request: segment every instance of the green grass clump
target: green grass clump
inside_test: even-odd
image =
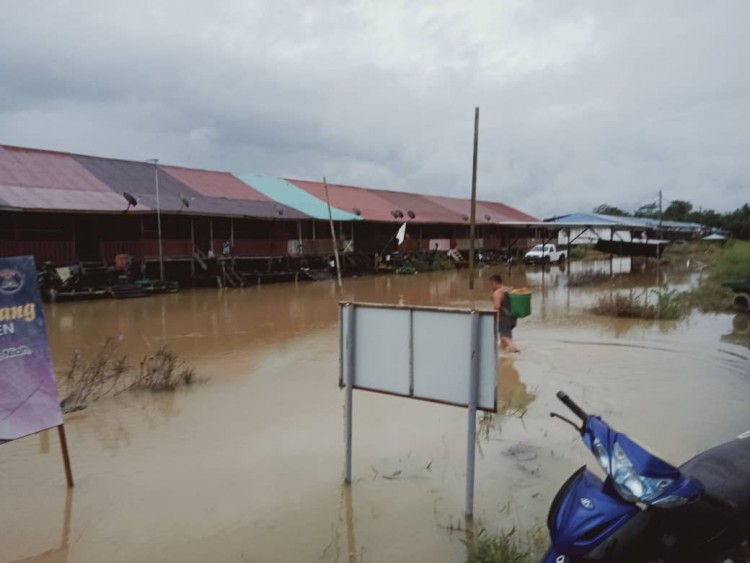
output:
[[[436,252],[434,256],[433,261],[431,265],[431,270],[436,271],[452,270],[456,268],[456,264],[454,260],[446,255],[446,253]]]
[[[687,297],[691,306],[702,312],[712,312],[729,313],[734,312],[733,299],[735,294],[729,289],[721,286],[720,282],[712,276],[704,279],[694,288],[689,293]]]
[[[750,242],[744,241],[730,241],[722,251],[712,244],[712,259],[708,261],[709,266],[708,273],[689,294],[688,299],[691,306],[703,312],[724,312],[729,313],[734,311],[733,302],[734,294],[732,290],[721,286],[722,281],[750,278]]]
[[[640,295],[632,291],[628,294],[618,294],[600,297],[591,310],[596,314],[615,317],[629,318],[673,320],[680,319],[690,311],[690,301],[682,294],[665,286],[658,289],[653,289],[648,292]]]
[[[750,242],[746,241],[730,241],[722,253],[713,269],[712,276],[720,281],[731,279],[737,279],[750,278]]]
[[[471,540],[464,542],[467,553],[467,563],[532,563],[532,550],[523,548],[514,527],[510,531],[493,534],[488,533],[483,529]]]

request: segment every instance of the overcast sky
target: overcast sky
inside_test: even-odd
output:
[[[127,0],[2,0],[0,23],[0,143],[140,160],[155,157],[172,164],[310,179],[435,194],[465,196],[470,193],[474,106],[481,106],[478,190],[481,198],[500,200],[539,216],[586,210],[604,202],[630,209],[654,201],[662,188],[665,200],[690,199],[698,206],[728,210],[750,201],[750,1],[692,0],[565,0],[293,0]]]

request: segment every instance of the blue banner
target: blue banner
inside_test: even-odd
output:
[[[26,436],[62,424],[62,413],[52,363],[34,259],[30,256],[10,258],[0,258],[0,443]]]

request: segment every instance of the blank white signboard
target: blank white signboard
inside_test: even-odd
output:
[[[471,349],[471,316],[469,312],[465,314],[430,311],[414,311],[414,396],[454,404],[467,404],[469,396]],[[478,408],[495,410],[495,403],[498,372],[496,363],[497,359],[494,326],[494,314],[480,315],[480,331]]]
[[[354,316],[354,339],[356,354],[355,375],[355,386],[359,388],[386,391],[407,396],[409,392],[409,310],[403,310],[357,307]]]
[[[472,310],[359,304],[341,304],[341,336],[342,384],[352,378],[353,387],[461,406],[469,405],[472,346]],[[495,314],[491,311],[476,311],[479,321],[479,363],[477,408],[496,411],[496,404],[498,373],[495,322]],[[351,370],[346,359],[351,357]],[[351,317],[353,321],[351,328],[349,322]]]

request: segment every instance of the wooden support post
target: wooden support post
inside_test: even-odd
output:
[[[327,182],[324,176],[324,186],[328,210],[331,233],[334,250],[335,261],[337,272],[338,289],[342,289],[342,277],[338,249],[337,240],[332,215],[331,207],[329,198]]]
[[[61,447],[66,478],[68,487],[73,487],[74,483],[68,448],[64,426],[64,423],[58,426],[59,439]]]
[[[195,243],[194,222],[194,218],[192,215],[190,218],[191,246],[191,278],[193,278],[192,284],[194,284],[195,272],[195,261],[196,247]]]

